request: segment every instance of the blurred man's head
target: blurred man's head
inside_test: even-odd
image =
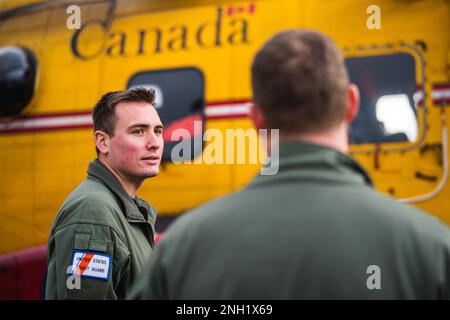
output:
[[[281,32],[269,39],[257,53],[253,61],[252,70],[253,101],[259,114],[253,117],[256,127],[279,129],[281,137],[317,134],[337,128],[343,124],[351,122],[356,115],[359,102],[357,88],[349,84],[349,80],[342,56],[332,40],[319,32],[308,30],[295,29]]]

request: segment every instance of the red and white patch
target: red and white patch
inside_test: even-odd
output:
[[[70,274],[73,274],[81,276],[90,277],[106,280],[109,278],[109,273],[111,257],[112,256],[100,254],[92,252],[80,251],[74,251],[71,265]]]

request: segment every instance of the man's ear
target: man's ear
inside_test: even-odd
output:
[[[345,117],[345,121],[348,125],[349,124],[355,119],[359,111],[360,99],[359,90],[357,86],[353,84],[350,84],[348,90],[348,94],[347,111]]]
[[[94,140],[97,148],[101,154],[107,154],[109,151],[110,142],[110,138],[108,134],[100,130],[98,130],[94,132]]]
[[[249,115],[251,119],[252,120],[256,130],[263,129],[267,129],[267,127],[265,119],[260,108],[256,105],[255,104],[251,104],[250,109],[250,115]]]

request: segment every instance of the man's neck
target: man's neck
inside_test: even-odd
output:
[[[118,180],[122,187],[128,195],[132,198],[134,198],[137,191],[141,185],[143,181],[137,182],[132,182],[115,170],[112,167],[107,160],[103,157],[98,156],[98,159],[116,178]]]
[[[348,133],[346,125],[342,125],[337,128],[334,128],[324,132],[319,133],[305,134],[296,134],[280,135],[280,142],[295,141],[303,142],[307,142],[316,144],[335,149],[343,153],[347,153],[349,148],[348,143]]]

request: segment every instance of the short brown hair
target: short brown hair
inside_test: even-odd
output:
[[[313,133],[330,128],[343,120],[346,111],[349,80],[342,56],[332,40],[319,32],[301,29],[295,29],[279,33],[273,37],[257,52],[252,65],[252,77],[253,97],[255,104],[260,107],[269,127],[280,129],[280,133]]]
[[[94,130],[94,132],[98,130],[102,131],[113,137],[116,123],[115,110],[116,106],[121,102],[146,102],[155,107],[155,92],[153,89],[135,88],[134,89],[128,90],[109,92],[103,95],[93,108],[92,115]]]
[[[92,113],[94,127],[94,131],[101,130],[113,137],[116,123],[115,112],[115,108],[118,103],[123,102],[146,102],[154,106],[155,106],[155,92],[153,89],[135,88],[134,89],[128,90],[109,92],[103,95],[94,107]]]

